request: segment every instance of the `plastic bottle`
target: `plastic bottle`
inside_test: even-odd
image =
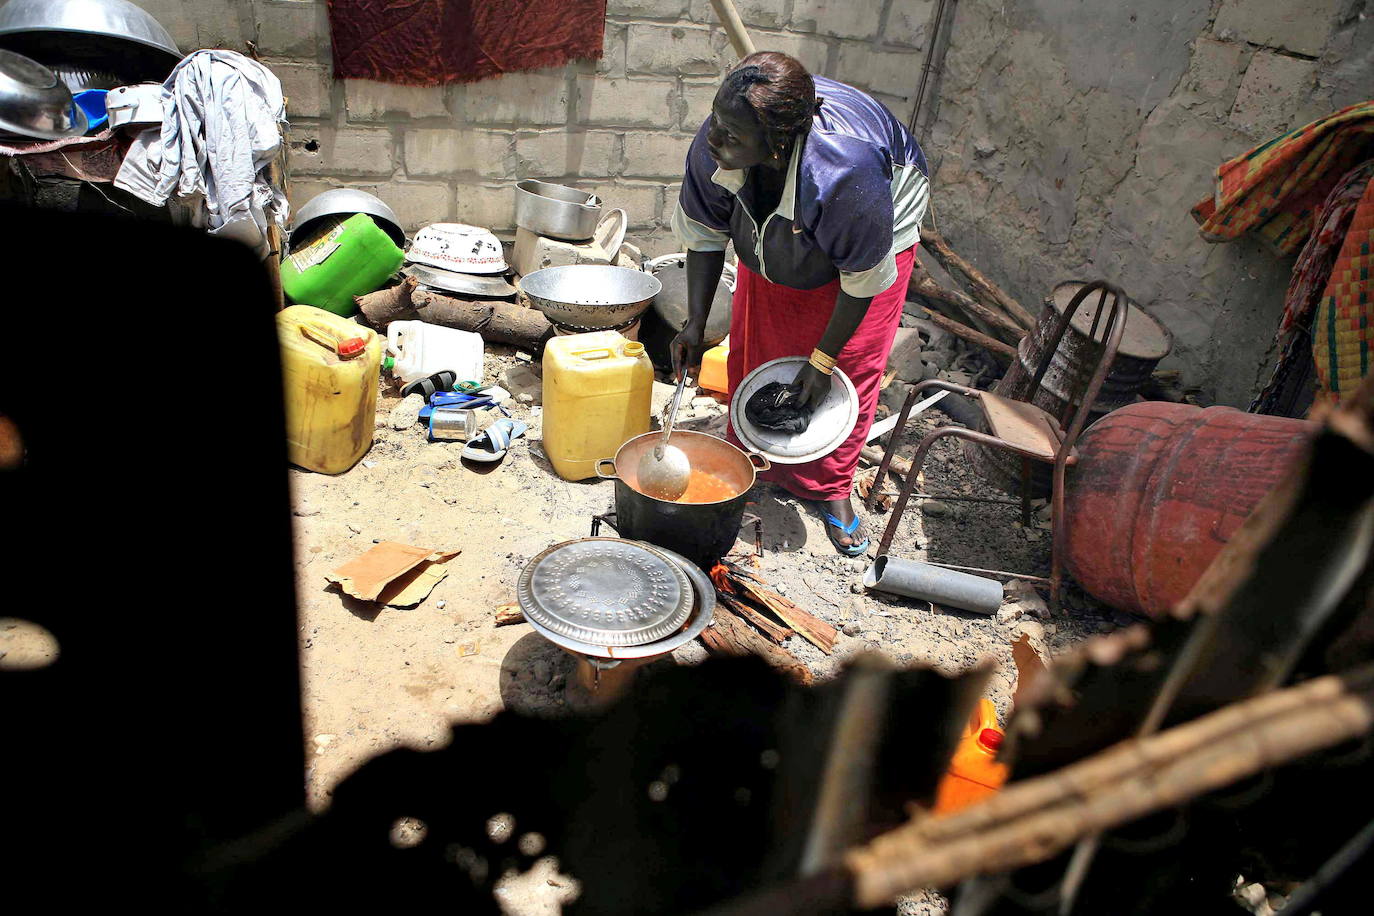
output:
[[[387,329],[388,368],[406,384],[445,370],[455,372],[456,381],[481,381],[483,372],[483,340],[479,334],[430,324],[420,321],[392,321]]]
[[[284,308],[276,317],[282,363],[288,457],[293,464],[321,473],[336,474],[348,470],[367,452],[373,441],[381,348],[380,338],[375,332],[325,310],[304,304]]]
[[[557,473],[566,480],[581,480],[596,476],[596,461],[613,456],[624,442],[650,430],[653,368],[642,344],[625,340],[618,332],[608,331],[553,338],[547,342],[543,358],[543,447]]]
[[[934,813],[943,814],[955,811],[991,796],[1001,789],[1008,776],[1008,766],[995,760],[1005,734],[997,726],[996,709],[990,700],[982,697],[971,716],[945,774],[937,788]]]
[[[296,250],[281,264],[280,274],[283,291],[293,302],[321,307],[344,317],[354,314],[356,307],[353,297],[371,292],[380,287],[403,264],[404,254],[367,214],[355,214],[345,219],[327,222],[314,239]]]

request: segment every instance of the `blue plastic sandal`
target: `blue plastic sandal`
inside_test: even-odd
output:
[[[827,525],[826,532],[832,543],[842,554],[851,557],[857,557],[866,553],[870,545],[870,539],[866,538],[860,543],[847,546],[841,544],[836,534],[831,531],[832,527],[844,535],[852,535],[858,528],[861,522],[857,514],[847,526],[833,515],[826,513],[825,518]]]

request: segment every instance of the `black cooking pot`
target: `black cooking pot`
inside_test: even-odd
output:
[[[731,495],[714,503],[686,503],[666,501],[645,494],[638,489],[637,471],[642,456],[662,441],[660,431],[640,435],[623,444],[613,459],[603,459],[596,464],[599,477],[616,480],[615,493],[616,529],[627,539],[642,540],[679,553],[707,571],[731,550],[741,526],[748,493],[755,483],[757,471],[770,469],[770,462],[761,455],[748,454],[723,439],[698,432],[674,430],[670,442],[685,453],[694,471],[713,475],[728,485]]]

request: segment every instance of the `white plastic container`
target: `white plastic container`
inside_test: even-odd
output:
[[[387,330],[387,354],[395,360],[390,371],[405,383],[425,378],[444,370],[450,370],[455,373],[457,381],[481,381],[483,377],[483,340],[479,334],[415,321],[392,321]]]

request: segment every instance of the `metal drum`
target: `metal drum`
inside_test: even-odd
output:
[[[1255,506],[1303,459],[1318,426],[1306,421],[1246,413],[1227,407],[1202,408],[1164,402],[1143,402],[1120,409],[1099,421],[1078,440],[1079,463],[1070,470],[1066,492],[1064,557],[1067,570],[1089,594],[1119,609],[1157,616],[1163,614],[1186,595]]]
[[[1060,283],[1046,300],[1035,329],[1022,339],[1006,375],[993,386],[992,392],[1018,401],[1029,399],[1068,426],[1067,408],[1081,399],[1102,352],[1110,298],[1097,328],[1093,328],[1098,298],[1092,293],[1081,303],[1052,358],[1034,398],[1029,398],[1035,372],[1042,362],[1057,324],[1076,293],[1085,285],[1082,280]],[[1089,416],[1089,423],[1132,402],[1159,362],[1172,350],[1172,336],[1166,327],[1128,299],[1126,322],[1118,350]],[[969,462],[981,476],[1009,492],[1019,493],[1022,473],[1021,459],[1013,454],[966,441],[960,443]],[[1051,466],[1036,461],[1032,466],[1032,495],[1043,498],[1050,491]]]

